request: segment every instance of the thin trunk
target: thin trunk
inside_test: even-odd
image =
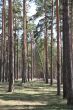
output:
[[[28,78],[28,82],[29,80],[29,60],[28,49],[28,41],[27,44],[27,52],[28,64],[28,77],[27,75]]]
[[[16,79],[16,32],[15,30],[14,39],[14,79]]]
[[[31,39],[31,81],[32,79],[34,70],[33,61],[33,32],[30,33]]]
[[[19,63],[18,59],[19,61],[19,57],[18,53],[19,55],[18,48],[18,35],[17,38],[17,81],[19,77],[18,71],[19,73],[18,69]]]
[[[14,36],[13,34],[14,38],[14,81],[16,78],[16,17],[14,12],[13,17],[13,30],[14,28],[13,32],[14,30]],[[15,0],[13,1],[13,5],[15,6]]]
[[[44,32],[45,36],[44,34],[45,42],[45,48],[44,46],[45,52],[45,79],[47,84],[48,82],[48,36],[47,23],[47,11],[46,7],[47,3],[46,2],[48,1],[45,0],[44,2],[45,14],[45,34]]]
[[[0,83],[1,81],[1,64],[2,60],[0,58]]]
[[[61,70],[60,65],[61,67],[60,62],[60,42],[59,29],[59,0],[56,0],[56,15],[57,19],[56,17],[57,21],[57,95],[60,95],[60,79],[61,77],[60,78],[61,74],[60,68]]]
[[[2,80],[4,83],[5,77],[5,0],[3,0],[3,4],[2,15],[2,40],[3,38],[2,45],[3,45],[2,48]]]
[[[9,46],[8,41],[6,41],[6,60],[5,73],[5,80],[7,83],[8,79],[8,68],[9,64],[8,60],[9,62],[8,57],[9,59],[8,54],[9,56],[8,51],[8,47],[9,49],[8,44]]]
[[[52,58],[53,54],[52,52],[53,52],[52,48],[53,50],[53,0],[52,1],[52,15],[51,28],[51,71],[50,78],[51,76],[50,80],[51,78],[50,83],[51,86],[53,83],[53,58],[52,60],[53,56]]]
[[[27,60],[28,58],[27,63],[27,76],[28,82],[30,78],[29,75],[29,46],[28,37],[27,40]],[[26,18],[26,31],[28,27],[28,22]]]
[[[60,49],[61,53],[61,84],[63,84],[63,53],[62,40],[62,32],[61,27],[62,29],[61,24],[61,17],[60,19],[60,47],[61,51]]]

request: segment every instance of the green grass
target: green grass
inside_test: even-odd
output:
[[[51,87],[47,84],[45,84],[45,83],[41,81],[39,82],[40,81],[35,81],[28,83],[27,83],[23,86],[21,86],[21,82],[20,81],[16,81],[18,82],[15,82],[15,88],[13,93],[8,93],[7,90],[8,88],[6,83],[2,84],[1,82],[0,87],[0,110],[23,110],[21,109],[26,110],[73,110],[73,108],[72,107],[67,105],[67,101],[65,99],[64,101],[61,94],[61,96],[57,96],[56,93],[56,85],[54,85]]]

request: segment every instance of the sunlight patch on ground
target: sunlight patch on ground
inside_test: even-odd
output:
[[[34,88],[32,84],[27,84],[29,83],[26,84],[23,86],[17,89],[16,87],[14,91],[14,92],[19,93],[23,93],[35,95],[34,94],[49,93],[49,88],[48,90],[49,87],[46,88],[46,85],[45,87],[41,87],[40,85],[40,88],[37,84],[38,87],[36,87],[36,84]],[[52,88],[51,92],[53,90]]]
[[[28,82],[22,86],[21,85],[21,81],[16,81],[15,84],[15,88],[13,93],[11,93],[7,92],[8,86],[7,88],[7,84],[0,84],[0,110],[23,110],[21,109],[28,110],[65,110],[62,108],[66,108],[64,109],[68,110],[70,109],[67,109],[67,100],[63,100],[63,96],[62,95],[58,97],[56,94],[57,94],[57,90],[56,85],[55,83],[52,87],[48,84],[45,84],[43,81],[39,82],[40,81],[35,81],[28,83]]]
[[[43,102],[33,101],[21,101],[9,100],[10,101],[5,100],[7,101],[3,100],[0,99],[0,105],[12,105],[10,106],[15,105],[46,105],[46,102],[42,101]]]
[[[49,90],[45,88],[40,88],[42,87],[35,89],[31,89],[19,90],[20,91],[15,90],[16,93],[21,93],[32,94],[32,95],[37,94],[45,93],[49,93]]]

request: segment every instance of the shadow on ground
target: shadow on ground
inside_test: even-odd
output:
[[[51,87],[49,85],[45,84],[42,82],[34,82],[32,83],[31,81],[30,85],[28,82],[25,88],[25,86],[23,87],[22,88],[19,82],[17,83],[16,81],[15,87],[15,91],[12,93],[8,93],[4,91],[8,88],[4,88],[7,86],[5,84],[1,84],[0,87],[0,110],[9,110],[13,109],[14,110],[19,110],[17,109],[22,110],[22,109],[25,110],[73,110],[73,107],[71,106],[69,106],[65,103],[67,103],[65,99],[64,101],[61,94],[61,96],[57,96],[56,93],[56,85],[55,85]]]

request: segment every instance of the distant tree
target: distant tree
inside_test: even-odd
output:
[[[22,46],[22,83],[25,83],[26,81],[26,77],[27,63],[27,36],[26,23],[27,19],[26,12],[26,0],[23,0],[23,33]]]

